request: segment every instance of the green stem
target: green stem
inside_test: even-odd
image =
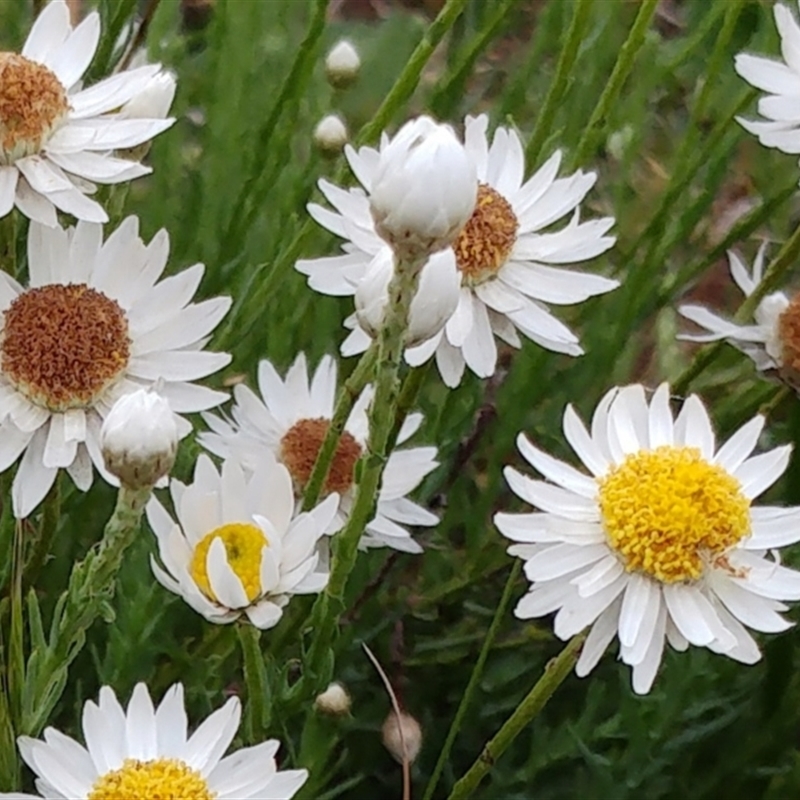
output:
[[[0,268],[14,279],[17,275],[17,237],[18,215],[16,209],[12,209],[4,218],[0,219]]]
[[[262,632],[250,623],[238,623],[236,627],[242,653],[244,673],[247,690],[246,734],[249,745],[261,742],[270,722],[269,713],[271,704],[265,664],[260,642]]]
[[[318,501],[340,438],[354,404],[372,376],[378,353],[377,346],[373,343],[360,359],[358,364],[340,390],[331,420],[303,494],[303,508],[312,509]]]
[[[573,669],[578,659],[586,635],[582,633],[572,638],[557,657],[547,664],[543,675],[496,734],[485,746],[480,756],[456,784],[447,800],[464,800],[471,795],[491,768],[524,728],[538,715],[554,693]]]
[[[462,697],[422,800],[432,800],[436,788],[465,715],[482,675],[484,666],[495,639],[520,574],[523,562],[516,558],[508,578],[501,598],[489,627],[476,663],[473,669],[467,686]]]
[[[594,0],[577,0],[569,29],[566,34],[565,42],[560,54],[555,73],[544,101],[537,115],[536,123],[525,150],[526,161],[530,166],[539,160],[539,152],[552,126],[553,118],[571,80],[574,65],[589,22],[594,4]]]
[[[61,518],[61,473],[59,472],[45,501],[40,525],[26,564],[24,578],[27,586],[34,585],[40,571],[43,566],[48,555]]]
[[[433,359],[429,359],[426,363],[416,368],[410,369],[404,380],[399,394],[395,411],[395,418],[389,440],[389,451],[393,450],[401,429],[408,415],[415,404],[417,397],[433,363]]]
[[[617,101],[620,92],[633,67],[634,62],[645,41],[652,17],[658,5],[659,0],[642,0],[636,17],[627,39],[622,47],[609,79],[592,114],[576,149],[573,161],[574,166],[579,166],[591,157],[601,136],[611,110]]]

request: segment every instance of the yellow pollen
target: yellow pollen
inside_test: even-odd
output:
[[[0,368],[15,388],[36,404],[55,412],[88,407],[121,376],[128,364],[130,353],[127,316],[115,301],[83,284],[52,284],[29,290],[16,297],[4,313],[4,324],[0,342]]]
[[[97,780],[88,795],[87,800],[171,800],[213,800],[218,795],[210,790],[207,783],[200,773],[179,760],[162,758],[148,761],[141,761],[134,759],[126,759],[121,768],[107,773]]]
[[[0,57],[0,165],[13,163],[17,159],[39,152],[45,142],[67,115],[69,108],[67,94],[62,84],[50,69],[15,53],[1,52]]]
[[[281,440],[281,459],[289,471],[298,489],[302,490],[308,481],[330,424],[328,418],[301,419],[289,429]],[[342,494],[349,490],[353,483],[355,465],[362,454],[362,448],[349,432],[343,431],[336,448],[323,489],[324,494],[335,492]]]
[[[453,247],[458,268],[462,274],[464,282],[468,285],[476,285],[492,278],[506,262],[515,244],[518,227],[518,221],[511,205],[501,194],[486,184],[481,183],[479,187],[476,206],[471,217],[461,232]]]
[[[259,527],[250,523],[230,523],[219,527],[202,538],[195,548],[190,567],[191,574],[196,583],[208,598],[216,602],[219,601],[211,587],[207,570],[207,555],[211,545],[216,538],[220,539],[224,544],[229,565],[241,581],[248,599],[251,603],[262,594],[260,573],[262,549],[269,544],[265,535]]]
[[[599,502],[603,525],[610,544],[624,562],[626,570],[641,572],[663,583],[697,580],[702,575],[705,561],[718,559],[750,533],[749,501],[742,492],[739,482],[722,468],[705,460],[697,448],[663,446],[651,451],[640,451],[629,455],[604,478],[599,479]]]

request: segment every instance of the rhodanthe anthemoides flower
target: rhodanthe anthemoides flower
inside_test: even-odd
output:
[[[797,100],[800,95],[800,27],[791,9],[783,4],[777,3],[772,7],[781,42],[782,61],[743,53],[735,57],[735,68],[738,74],[754,87],[768,93],[758,101],[758,111],[766,120],[750,120],[738,118],[739,123],[747,130],[757,136],[762,145],[780,150],[789,154],[800,154],[800,107]]]
[[[514,347],[520,347],[519,332],[549,350],[577,356],[583,352],[576,336],[544,306],[574,304],[616,288],[618,281],[561,267],[593,258],[609,249],[616,240],[607,234],[613,218],[579,221],[578,206],[595,183],[596,175],[579,171],[568,177],[557,178],[562,156],[558,151],[530,178],[524,181],[524,150],[515,131],[499,127],[490,146],[487,136],[488,117],[482,115],[465,121],[465,146],[479,177],[477,205],[452,246],[437,256],[440,271],[448,259],[461,276],[457,307],[442,331],[423,344],[405,351],[407,361],[416,366],[434,355],[446,385],[457,386],[466,367],[482,378],[494,374],[497,362],[496,336]],[[343,190],[323,180],[318,186],[336,211],[312,204],[308,209],[316,221],[346,240],[343,256],[300,261],[296,267],[309,277],[310,287],[325,294],[354,295],[384,244],[375,230],[366,194],[360,189]],[[380,155],[368,146],[356,151],[349,147],[345,150],[351,167],[364,188],[370,191]],[[357,327],[343,346],[343,354],[362,352],[371,339]],[[555,231],[550,228],[569,214],[569,223]],[[433,267],[433,258],[420,277]],[[357,326],[351,317],[348,327]]]
[[[258,382],[261,397],[241,383],[235,387],[231,420],[207,413],[203,417],[212,432],[198,434],[203,447],[224,458],[237,458],[252,471],[265,450],[272,452],[288,468],[298,499],[302,494],[333,416],[337,382],[336,362],[328,356],[323,358],[310,380],[305,356],[300,353],[283,380],[269,361],[259,363]],[[437,466],[435,447],[410,447],[393,450],[385,466],[374,518],[367,526],[360,544],[365,547],[386,546],[408,552],[421,553],[421,548],[411,537],[405,526],[431,526],[438,522],[438,517],[405,497]],[[329,532],[339,531],[347,519],[355,497],[354,468],[364,452],[368,435],[367,407],[372,396],[372,389],[366,389],[357,400],[347,421],[333,458],[323,494],[334,492],[340,496],[339,508]],[[406,442],[420,427],[423,415],[416,413],[408,416],[398,436],[398,445]]]
[[[760,371],[777,370],[783,379],[794,386],[800,386],[800,294],[790,299],[783,291],[765,295],[753,312],[754,324],[740,325],[722,318],[703,306],[690,304],[680,306],[679,311],[683,316],[705,329],[707,333],[691,334],[682,334],[677,338],[698,342],[727,341],[750,357]],[[729,266],[732,277],[745,296],[749,297],[762,280],[766,245],[759,248],[751,274],[737,253],[729,252]]]
[[[508,552],[525,560],[525,572],[532,585],[515,609],[522,620],[555,613],[555,634],[564,640],[591,626],[576,669],[580,676],[590,673],[615,636],[620,642],[620,658],[633,667],[633,688],[638,693],[649,692],[661,661],[665,640],[676,650],[698,645],[748,664],[760,659],[760,649],[746,628],[767,632],[783,631],[792,625],[778,613],[787,610],[784,600],[800,600],[800,574],[780,565],[774,549],[800,541],[800,508],[756,507],[751,502],[772,485],[787,468],[791,447],[783,446],[759,455],[752,455],[766,420],[755,416],[719,447],[706,410],[696,395],[686,398],[676,419],[671,411],[668,385],[661,385],[649,402],[641,385],[611,390],[599,403],[588,432],[570,405],[564,414],[564,435],[590,474],[545,454],[520,434],[518,445],[523,456],[546,480],[534,480],[509,467],[504,471],[509,485],[517,495],[538,510],[532,513],[495,515],[496,526],[514,543]]]
[[[113,690],[105,685],[99,692],[99,702],[89,701],[84,704],[82,726],[86,747],[52,727],[45,729],[43,741],[24,736],[17,740],[22,757],[37,776],[36,787],[40,794],[0,793],[3,800],[151,800],[155,798],[189,798],[196,800],[290,800],[309,777],[306,770],[278,770],[275,758],[280,742],[269,740],[224,756],[238,730],[242,705],[237,697],[230,698],[223,707],[214,712],[189,736],[182,684],[170,687],[156,709],[144,684],[137,684],[126,710],[121,706]]]
[[[229,354],[204,352],[205,340],[230,308],[230,297],[191,303],[205,269],[201,263],[158,282],[168,262],[169,238],[163,229],[146,246],[138,234],[138,219],[130,216],[103,242],[102,225],[82,221],[68,231],[31,222],[28,240],[29,287],[25,288],[4,272],[0,272],[0,468],[4,471],[23,453],[12,487],[15,516],[25,518],[46,495],[60,468],[66,468],[78,488],[86,491],[93,481],[92,463],[109,480],[100,449],[101,423],[119,398],[162,379],[160,391],[177,415],[212,408],[227,399],[227,394],[191,382],[214,373],[229,363]],[[188,421],[179,418],[181,437],[192,429]]]
[[[170,482],[171,497],[177,518],[177,524],[156,497],[152,498],[147,507],[147,518],[158,540],[159,556],[163,569],[153,558],[152,565],[155,576],[164,587],[178,595],[209,621],[224,624],[232,622],[245,614],[252,624],[261,629],[271,628],[280,620],[284,607],[294,594],[318,593],[328,583],[327,567],[321,563],[317,545],[333,519],[339,498],[334,493],[309,512],[294,516],[295,502],[290,473],[265,450],[248,474],[236,459],[227,459],[219,472],[206,454],[201,455],[196,462],[193,482],[188,486],[175,479]]]
[[[86,88],[81,81],[97,50],[100,34],[100,14],[92,12],[75,29],[71,26],[68,6],[64,0],[52,0],[39,15],[20,54],[0,52],[0,218],[16,207],[26,216],[50,227],[57,224],[56,209],[90,222],[105,222],[109,218],[101,206],[89,197],[96,183],[113,184],[133,179],[152,171],[137,162],[115,156],[114,151],[136,148],[170,127],[175,120],[166,118],[163,99],[158,109],[165,113],[147,117],[125,112],[140,94],[158,91],[161,66],[157,64],[120,72]],[[150,103],[140,103],[140,112]]]

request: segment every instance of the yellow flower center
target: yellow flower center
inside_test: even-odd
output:
[[[308,481],[330,424],[328,418],[301,419],[289,429],[281,440],[281,460],[289,471],[297,488],[302,491]],[[335,492],[342,494],[349,490],[353,483],[355,465],[362,454],[362,448],[350,433],[343,431],[336,448],[323,489],[324,494]]]
[[[499,192],[482,182],[479,186],[476,205],[472,215],[459,235],[453,247],[458,268],[466,285],[477,285],[494,277],[507,260],[515,244],[518,227],[518,221],[510,203]]]
[[[261,567],[262,549],[269,544],[264,532],[252,523],[230,523],[217,528],[205,536],[197,545],[194,551],[190,567],[191,574],[196,583],[209,599],[219,602],[211,587],[207,570],[207,556],[211,545],[215,539],[220,539],[224,544],[229,565],[241,581],[248,599],[251,603],[262,594],[260,571]]]
[[[605,477],[599,479],[599,502],[603,525],[610,544],[624,562],[626,570],[642,572],[664,583],[697,580],[702,574],[705,561],[721,557],[750,533],[749,501],[743,494],[739,482],[722,468],[705,460],[697,448],[663,446],[651,451],[640,451],[629,455]]]
[[[88,795],[87,800],[169,800],[213,800],[218,795],[210,790],[207,783],[200,773],[179,760],[163,758],[144,762],[134,759],[126,759],[121,768],[105,774],[97,780]]]
[[[46,67],[15,53],[0,52],[0,165],[9,164],[20,158],[39,152],[46,140],[65,118],[69,110],[69,105],[66,90],[53,72]]]

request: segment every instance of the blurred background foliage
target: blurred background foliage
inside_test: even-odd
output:
[[[443,517],[439,527],[419,534],[427,552],[421,557],[374,551],[359,557],[336,672],[355,700],[350,718],[319,723],[321,748],[308,797],[367,799],[400,797],[400,770],[381,746],[379,730],[390,704],[359,643],[366,642],[385,666],[408,710],[420,720],[426,738],[413,775],[418,794],[429,777],[511,568],[504,541],[490,523],[494,510],[515,507],[502,479],[502,465],[518,461],[513,441],[520,430],[569,459],[559,426],[564,407],[570,401],[586,416],[609,386],[637,380],[653,387],[666,378],[705,395],[722,436],[762,407],[771,417],[764,444],[800,440],[798,400],[757,375],[749,360],[726,346],[696,377],[686,372],[696,347],[678,342],[677,300],[688,296],[732,313],[741,299],[729,280],[724,252],[734,244],[749,261],[762,240],[774,241],[771,256],[798,225],[797,170],[793,157],[764,149],[735,123],[736,114],[754,112],[754,92],[733,73],[733,56],[742,50],[779,54],[770,3],[753,0],[663,0],[654,6],[632,70],[601,117],[588,127],[643,2],[635,0],[462,0],[463,13],[426,63],[412,95],[385,120],[393,127],[415,113],[430,112],[459,126],[465,114],[481,113],[536,140],[527,153],[531,170],[559,146],[567,164],[600,173],[583,214],[616,216],[617,246],[587,268],[621,277],[623,288],[562,314],[579,332],[587,354],[578,360],[546,352],[526,341],[521,351],[503,350],[499,373],[484,383],[468,375],[459,391],[447,392],[431,370],[419,398],[427,419],[419,439],[439,444],[442,464],[418,493]],[[147,54],[177,72],[176,126],[157,139],[149,157],[155,173],[131,186],[123,211],[140,215],[146,239],[163,226],[171,233],[173,271],[202,260],[208,267],[201,293],[234,295],[234,308],[213,344],[235,355],[221,382],[252,381],[259,358],[268,357],[284,369],[301,349],[315,361],[338,348],[352,301],[313,294],[293,267],[296,258],[336,253],[337,240],[310,222],[304,204],[321,198],[314,185],[321,176],[352,182],[341,159],[326,160],[313,148],[311,132],[324,113],[339,112],[354,133],[370,122],[442,6],[441,0],[145,0],[99,0],[106,33],[92,75],[103,75],[132,18],[148,17]],[[485,800],[691,798],[695,800],[797,797],[800,790],[800,675],[797,670],[799,633],[793,630],[764,642],[764,660],[748,668],[703,651],[668,655],[651,695],[636,698],[629,687],[629,671],[608,654],[589,680],[570,677],[545,711],[499,763],[475,796]],[[154,539],[145,532],[123,567],[114,624],[96,624],[53,724],[70,729],[84,700],[108,682],[125,696],[140,679],[158,696],[175,679],[185,683],[195,720],[241,686],[241,669],[233,630],[209,625],[151,578],[148,562]],[[436,794],[442,798],[559,650],[547,620],[525,624],[507,613]],[[62,482],[72,526],[59,537],[40,581],[45,609],[64,585],[71,565],[98,537],[114,498],[99,482],[86,497]],[[342,36],[354,41],[364,63],[358,84],[345,92],[332,90],[324,79],[323,53]],[[262,641],[289,668],[302,647],[303,598]],[[24,40],[34,8],[25,0],[0,0],[0,49],[16,49]],[[541,116],[575,14],[582,16],[575,56],[559,99]],[[299,746],[299,719],[278,717],[274,724],[286,764]],[[800,462],[797,456],[770,500],[800,503]],[[185,441],[177,473],[187,479],[198,448]],[[78,14],[95,4],[73,2]]]

